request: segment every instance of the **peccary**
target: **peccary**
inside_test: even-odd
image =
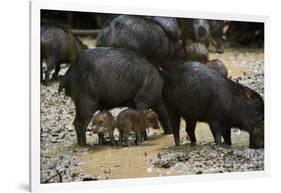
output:
[[[50,72],[55,69],[54,76],[51,78],[56,79],[58,78],[58,74],[60,70],[60,63],[66,63],[71,64],[75,61],[79,51],[83,48],[86,48],[86,46],[70,32],[65,29],[59,27],[58,25],[47,22],[43,22],[41,26],[41,83],[43,80],[43,64],[44,60],[46,63],[45,80],[46,84],[50,79]]]
[[[113,132],[114,132],[115,125],[115,121],[113,115],[108,111],[103,111],[105,110],[101,111],[96,115],[94,117],[92,120],[93,132],[94,133],[98,134],[99,139],[99,143],[100,145],[104,144],[104,134],[108,132],[109,136],[112,145],[114,145],[115,144]]]
[[[172,40],[177,41],[179,40],[180,36],[180,32],[178,24],[176,18],[171,17],[155,16],[148,16],[144,17],[147,18],[157,23],[163,28],[166,33]]]
[[[161,91],[162,93],[163,80],[155,67],[145,58],[135,52],[119,48],[101,48],[82,50],[78,56],[75,64],[71,65],[63,79],[61,81],[59,87],[59,92],[64,88],[66,95],[71,97],[74,102],[76,109],[76,115],[74,124],[77,136],[78,144],[83,146],[86,145],[86,139],[85,130],[95,110],[110,109],[117,107],[133,107],[139,110],[145,110],[150,108],[158,114],[162,126],[166,134],[171,133],[170,124],[167,111],[162,99]]]
[[[155,116],[152,120],[151,118],[151,114],[149,114],[132,109],[130,109],[130,108],[123,111],[118,114],[116,122],[116,126],[118,129],[120,133],[120,138],[119,138],[121,146],[123,143],[123,138],[125,141],[125,145],[129,145],[128,137],[130,132],[134,132],[136,136],[136,145],[138,145],[144,141],[145,140],[147,140],[146,128],[150,127],[157,128],[158,128],[157,120],[155,123]]]
[[[198,62],[186,62],[180,65],[179,65],[167,74],[164,85],[163,91],[163,95],[169,114],[176,145],[179,145],[179,129],[180,117],[183,116],[186,122],[186,130],[190,138],[192,143],[196,143],[195,132],[196,121],[208,122],[214,138],[217,145],[222,143],[221,135],[223,138],[225,143],[231,145],[231,128],[234,127],[249,132],[250,136],[250,147],[257,148],[262,148],[264,145],[264,102],[262,98],[259,94],[247,87],[232,81]]]
[[[185,51],[181,45],[176,41],[172,40],[169,35],[170,31],[178,31],[176,30],[171,30],[171,29],[159,24],[159,19],[158,22],[152,20],[141,16],[122,15],[115,18],[98,34],[97,41],[97,47],[111,47],[124,48],[129,50],[133,50],[149,59],[155,66],[159,67],[159,66],[166,70],[174,65],[178,61],[182,61],[186,59]],[[171,32],[173,34],[175,32]]]

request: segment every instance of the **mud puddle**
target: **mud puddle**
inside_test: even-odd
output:
[[[86,152],[79,153],[76,155],[78,160],[82,161],[81,170],[85,173],[92,176],[96,176],[98,180],[113,179],[135,178],[146,177],[169,176],[178,175],[182,172],[171,167],[167,168],[155,167],[151,167],[151,160],[158,156],[159,152],[166,150],[180,151],[184,147],[186,151],[196,150],[201,147],[200,144],[207,144],[213,142],[213,138],[208,125],[204,123],[198,123],[196,129],[196,134],[199,146],[194,145],[190,145],[190,141],[186,139],[185,124],[183,120],[181,123],[181,141],[182,147],[175,147],[174,140],[172,135],[163,135],[161,131],[158,130],[154,135],[149,137],[150,140],[139,146],[121,147],[95,147]],[[248,134],[237,130],[232,130],[232,137],[233,141],[236,145],[233,148],[240,148],[248,145]]]
[[[138,146],[133,145],[129,147],[100,147],[79,155],[78,154],[77,158],[82,161],[81,170],[88,174],[95,176],[99,179],[119,179],[126,178],[149,177],[156,176],[177,175],[176,171],[167,171],[167,170],[158,168],[154,169],[149,166],[149,160],[156,156],[160,150],[173,146],[173,140],[172,136],[166,136],[159,134],[143,144]]]

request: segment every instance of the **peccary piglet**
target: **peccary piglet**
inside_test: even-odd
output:
[[[186,120],[186,131],[188,134],[192,143],[196,142],[195,132],[196,122],[198,121],[208,123],[214,138],[216,144],[221,144],[223,138],[226,144],[231,145],[231,128],[239,128],[249,133],[250,135],[250,147],[257,148],[264,148],[264,103],[263,99],[258,93],[251,89],[238,83],[232,81],[198,62],[186,62],[180,65],[179,65],[167,74],[166,77],[163,89],[163,95],[170,118],[173,130],[174,137],[176,145],[179,145],[179,126],[181,116]]]
[[[108,111],[103,111],[105,110],[101,111],[93,117],[92,121],[93,129],[93,133],[98,134],[99,140],[99,145],[103,145],[105,141],[104,140],[104,134],[108,132],[109,136],[112,145],[114,145],[115,144],[113,132],[114,132],[115,122],[113,115]]]
[[[211,60],[206,63],[206,67],[207,66],[212,69],[214,70],[223,76],[226,77],[228,76],[228,72],[226,67],[222,61],[218,59],[213,59],[215,60]]]
[[[215,48],[217,53],[223,53],[224,51],[224,41],[225,35],[229,27],[229,23],[228,21],[220,20],[209,20],[210,30],[211,37],[209,42],[213,44]]]
[[[118,129],[120,133],[120,145],[124,144],[123,143],[123,138],[125,141],[125,145],[129,145],[128,137],[130,132],[134,132],[136,136],[136,145],[138,145],[144,141],[145,140],[147,140],[146,128],[150,127],[157,128],[158,128],[158,126],[157,119],[156,121],[154,116],[153,118],[151,113],[149,113],[141,112],[130,108],[123,111],[118,114],[116,122],[116,126]]]

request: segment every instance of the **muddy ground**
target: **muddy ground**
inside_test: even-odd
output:
[[[76,145],[76,136],[74,128],[72,124],[75,114],[74,105],[70,98],[65,97],[57,92],[59,82],[55,82],[48,86],[41,86],[41,183],[67,182],[97,180],[161,176],[215,173],[250,171],[258,171],[264,169],[264,153],[263,149],[255,150],[248,148],[249,140],[249,134],[236,129],[232,129],[232,137],[233,143],[232,147],[217,146],[213,144],[213,139],[207,123],[198,123],[196,129],[198,145],[191,145],[184,132],[185,124],[183,120],[181,124],[181,147],[175,147],[172,135],[167,136],[163,135],[162,129],[158,130],[148,129],[149,141],[140,146],[122,147],[98,146],[98,136],[87,131],[87,147],[81,148]],[[211,59],[218,58],[222,60],[228,68],[229,74],[231,78],[237,80],[241,83],[248,86],[257,91],[263,96],[264,88],[264,76],[263,72],[264,64],[264,58],[263,49],[227,48],[223,54],[210,54]],[[94,42],[84,39],[84,43],[94,46]],[[121,109],[115,109],[111,112],[116,116]],[[66,67],[61,72],[62,75],[65,71]]]

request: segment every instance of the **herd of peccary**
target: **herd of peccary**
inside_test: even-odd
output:
[[[68,63],[70,66],[64,76],[60,79],[59,92],[64,91],[74,102],[76,112],[74,123],[78,143],[81,147],[86,145],[86,130],[92,120],[93,132],[98,134],[100,144],[104,144],[104,134],[108,133],[112,145],[116,144],[112,131],[117,128],[120,134],[118,144],[123,145],[128,145],[128,138],[130,131],[135,133],[137,145],[148,139],[146,132],[147,127],[158,128],[158,119],[163,129],[165,134],[173,134],[176,145],[180,145],[179,131],[181,117],[186,121],[186,131],[192,143],[196,143],[195,128],[198,121],[208,123],[216,144],[224,143],[231,146],[231,128],[239,128],[250,133],[250,147],[257,148],[264,148],[264,102],[262,97],[256,92],[228,78],[227,68],[220,59],[209,60],[208,47],[213,44],[217,53],[223,53],[223,41],[226,30],[229,26],[229,22],[217,20],[189,19],[154,16],[114,15],[103,20],[102,28],[96,37],[96,48],[88,48],[68,30],[51,22],[42,22],[41,29],[41,82],[46,85],[52,79],[57,79],[61,63]],[[119,113],[116,120],[109,111],[117,107],[127,107],[129,108]],[[43,71],[43,61],[45,62],[47,68]],[[51,78],[51,70],[56,70]],[[191,42],[186,41],[189,37]]]

